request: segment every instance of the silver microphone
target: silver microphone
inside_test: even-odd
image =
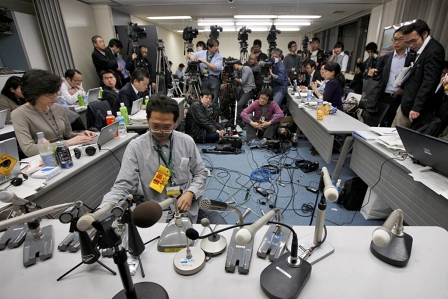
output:
[[[242,224],[243,222],[243,218],[244,218],[240,210],[226,203],[218,201],[205,198],[202,198],[199,204],[201,209],[205,210],[218,211],[224,212],[231,211],[236,212],[239,218],[239,222],[238,223]]]
[[[28,204],[29,207],[33,209],[36,208],[37,205],[36,204],[25,199],[23,199],[19,197],[17,197],[15,193],[11,191],[1,191],[0,194],[0,201],[6,203],[10,203],[23,206]]]

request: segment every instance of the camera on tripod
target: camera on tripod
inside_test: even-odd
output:
[[[197,37],[198,33],[198,29],[194,28],[190,27],[192,26],[187,26],[183,31],[183,37],[184,41],[187,41],[191,43],[193,39]]]
[[[219,32],[222,32],[223,30],[223,28],[219,26],[215,25],[214,26],[210,26],[211,33],[210,34],[210,38],[213,39],[219,39]]]
[[[200,62],[198,61],[188,61],[188,66],[186,72],[189,76],[195,76],[200,75],[200,66],[199,68]]]
[[[139,43],[138,45],[138,40],[141,39],[146,39],[147,36],[144,27],[139,27],[137,23],[135,23],[129,22],[127,36],[128,34],[129,39],[132,40],[133,44],[132,52],[134,53],[138,53]]]
[[[272,61],[268,59],[269,60],[264,61],[264,63],[260,63],[261,68],[260,69],[260,73],[263,78],[266,77],[270,77],[270,74],[269,69],[272,67],[273,63]]]
[[[247,48],[248,46],[247,42],[248,38],[248,33],[252,33],[252,31],[251,29],[247,29],[246,26],[243,26],[239,31],[237,38],[238,38],[240,44],[241,52],[247,52]]]
[[[231,76],[232,78],[235,77],[234,74],[235,72],[233,66],[238,60],[232,57],[228,57],[230,58],[225,59],[225,63],[224,70],[223,69],[224,74]]]
[[[277,29],[276,29],[275,25],[272,25],[269,31],[267,38],[267,40],[269,44],[269,48],[271,49],[275,48],[277,44],[276,45],[277,34],[281,34],[281,31]]]
[[[302,40],[302,46],[303,50],[302,53],[303,57],[308,57],[308,46],[310,42],[309,38],[306,34],[305,36]]]

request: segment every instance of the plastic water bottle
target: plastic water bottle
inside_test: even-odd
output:
[[[118,123],[118,133],[119,137],[124,138],[127,136],[127,131],[125,121],[123,117],[120,112],[117,112],[117,116],[115,119]]]
[[[37,136],[38,140],[37,144],[39,149],[39,153],[44,166],[50,167],[54,167],[58,166],[58,165],[53,148],[50,143],[46,138],[45,140],[44,133],[42,132],[37,132]]]
[[[307,101],[310,102],[311,101],[313,96],[312,97],[312,93],[309,89],[307,95]]]
[[[130,124],[129,120],[127,107],[124,106],[124,103],[120,103],[120,107],[119,110],[121,114],[125,121],[125,124],[128,125]]]
[[[58,141],[56,144],[56,155],[59,161],[61,168],[66,169],[73,167],[74,163],[70,153],[70,151],[66,145],[62,141]]]
[[[61,105],[65,107],[68,107],[69,105],[65,98],[63,98],[61,102]]]

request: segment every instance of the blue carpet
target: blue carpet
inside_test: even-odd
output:
[[[310,225],[311,216],[314,224],[315,219],[312,215],[312,210],[316,200],[316,194],[309,191],[305,187],[310,186],[318,190],[320,178],[320,169],[325,165],[331,175],[336,164],[334,160],[328,166],[319,155],[312,156],[310,149],[312,145],[306,138],[299,139],[298,148],[292,148],[284,153],[277,154],[265,149],[249,149],[246,144],[242,146],[245,152],[237,155],[201,154],[206,166],[211,172],[206,187],[205,198],[222,201],[238,207],[242,213],[250,209],[243,221],[251,223],[276,206],[281,209],[284,223],[291,225]],[[326,225],[378,226],[383,224],[384,220],[367,220],[357,211],[348,211],[340,204],[327,202]],[[260,183],[250,179],[251,172],[266,164],[275,165],[280,168],[280,174],[271,174],[270,181]],[[299,159],[308,160],[319,163],[319,170],[307,173],[295,167],[294,161]],[[350,158],[350,153],[346,160],[340,176],[342,184],[347,180],[357,175],[349,168]],[[236,223],[238,219],[234,212],[227,212],[222,214],[229,224]],[[269,193],[268,197],[264,197],[255,191],[253,187],[261,187]],[[214,144],[198,145],[200,151],[204,148],[214,148]]]

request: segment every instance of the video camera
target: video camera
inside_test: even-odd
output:
[[[225,64],[223,72],[226,75],[228,75],[228,81],[233,81],[233,78],[237,77],[235,76],[235,72],[236,73],[233,67],[233,66],[238,60],[232,57],[227,57],[229,58],[225,59]]]
[[[156,41],[157,49],[160,50],[164,50],[164,43],[162,39],[158,39],[157,43]]]
[[[193,39],[197,37],[198,33],[198,29],[194,28],[190,27],[192,26],[188,26],[184,28],[183,33],[183,37],[184,41],[191,43]]]
[[[216,25],[212,26],[210,26],[211,33],[210,34],[210,38],[213,39],[219,39],[219,33],[223,31],[223,28]],[[218,31],[219,29],[219,32]]]
[[[127,36],[128,34],[129,39],[132,40],[133,44],[132,52],[134,53],[138,53],[139,43],[138,45],[138,40],[141,39],[146,39],[147,35],[144,27],[139,27],[137,23],[135,23],[129,22]]]
[[[308,46],[310,42],[309,38],[306,34],[305,36],[302,40],[302,46],[303,50],[302,55],[304,57],[309,57],[308,52]]]
[[[238,35],[237,39],[238,38],[240,45],[241,52],[247,52],[248,45],[247,43],[248,37],[248,33],[252,33],[252,30],[250,29],[246,29],[246,26],[243,26],[239,31]]]
[[[269,31],[267,38],[267,40],[269,44],[269,48],[271,49],[275,48],[277,44],[276,45],[277,34],[281,34],[281,31],[277,29],[276,29],[275,25],[272,25]]]
[[[188,67],[187,65],[186,75],[188,74],[190,76],[195,76],[200,75],[200,62],[198,61],[188,61]]]

